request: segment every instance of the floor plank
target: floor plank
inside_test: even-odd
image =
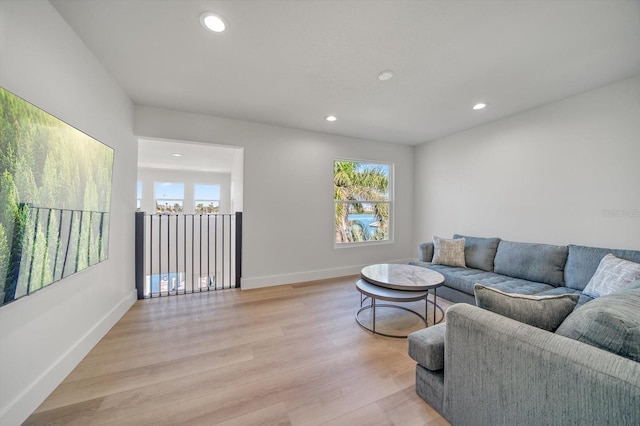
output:
[[[415,363],[407,356],[407,340],[372,335],[359,326],[353,317],[361,301],[354,284],[355,276],[245,291],[230,290],[138,301],[72,372],[26,421],[24,425],[65,424],[92,425],[369,425],[444,425],[449,424],[415,393]],[[416,317],[399,310],[391,310],[377,317],[393,331],[421,327]],[[423,313],[424,302],[404,305]],[[439,298],[444,310],[451,304]]]

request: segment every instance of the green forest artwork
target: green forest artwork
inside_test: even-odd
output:
[[[8,303],[106,259],[108,254],[109,218],[114,150],[0,87],[0,306]]]

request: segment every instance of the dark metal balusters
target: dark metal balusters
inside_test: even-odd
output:
[[[138,242],[136,247],[143,250],[148,249],[148,255],[136,256],[136,283],[139,298],[149,298],[233,288],[238,288],[240,284],[242,221],[242,213],[229,214],[148,214],[138,212],[140,219],[136,220],[136,227],[141,226],[145,228],[145,232],[136,231],[136,237],[148,240],[143,243]],[[162,226],[165,219],[168,225]],[[162,291],[165,284],[167,291]],[[192,225],[189,231],[188,222]],[[235,251],[232,249],[235,241]]]

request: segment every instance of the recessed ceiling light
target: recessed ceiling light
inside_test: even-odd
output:
[[[207,29],[211,31],[219,33],[225,31],[228,25],[223,17],[214,13],[210,12],[203,12],[200,16],[200,21],[203,26]]]
[[[171,155],[175,157],[180,157],[183,155],[179,153],[172,153]]]
[[[326,117],[326,120],[330,122],[333,122],[337,120],[337,117],[333,115],[330,115]]]
[[[381,81],[386,81],[391,79],[394,75],[393,71],[390,70],[386,70],[381,72],[378,74],[378,79]]]
[[[483,109],[488,105],[485,103],[478,103],[473,106],[474,111],[475,110],[479,110]]]

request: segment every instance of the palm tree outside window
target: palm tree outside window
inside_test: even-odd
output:
[[[220,207],[220,185],[204,184],[197,184],[194,186],[195,206],[195,214],[212,214],[219,213]]]
[[[387,242],[391,240],[391,213],[392,195],[391,188],[392,164],[360,161],[342,160],[334,160],[334,167],[335,239],[335,247],[342,247],[355,244],[378,242]]]

